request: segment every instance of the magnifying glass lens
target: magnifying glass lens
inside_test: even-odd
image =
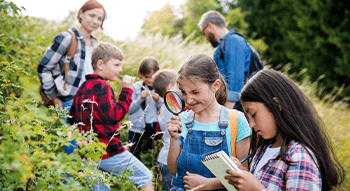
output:
[[[169,91],[165,94],[164,98],[167,109],[174,114],[177,115],[183,111],[185,107],[185,105],[184,101],[182,97],[179,92],[173,91]]]

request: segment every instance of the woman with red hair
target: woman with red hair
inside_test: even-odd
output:
[[[53,101],[54,105],[58,105],[59,109],[65,109],[69,111],[72,102],[78,88],[85,80],[85,75],[92,74],[93,70],[91,63],[91,56],[93,48],[97,45],[97,39],[91,33],[99,28],[103,29],[103,23],[106,17],[106,12],[102,4],[95,0],[89,0],[80,8],[77,17],[80,24],[79,28],[71,28],[77,41],[77,46],[74,57],[70,60],[68,72],[64,73],[63,66],[67,59],[67,54],[68,48],[72,41],[72,35],[68,30],[56,35],[52,43],[47,49],[37,69],[42,88],[43,93],[47,95],[49,99]]]

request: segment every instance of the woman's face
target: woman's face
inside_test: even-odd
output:
[[[81,20],[81,26],[86,30],[90,32],[94,31],[101,27],[104,17],[104,12],[102,8],[97,8],[89,10],[88,10],[83,13],[80,13],[79,17]]]

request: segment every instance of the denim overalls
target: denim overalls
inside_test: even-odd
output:
[[[203,157],[210,153],[212,153],[223,150],[230,156],[227,143],[226,136],[226,129],[228,126],[229,117],[228,108],[221,106],[220,117],[219,123],[220,131],[204,131],[192,130],[194,118],[194,112],[191,110],[188,114],[188,116],[185,124],[188,131],[182,151],[179,156],[177,163],[177,176],[173,180],[173,185],[171,191],[185,190],[183,181],[183,177],[186,175],[186,171],[200,175],[209,178],[213,178],[215,177],[211,172],[202,162]]]

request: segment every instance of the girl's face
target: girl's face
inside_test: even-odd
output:
[[[254,131],[265,139],[270,139],[275,137],[278,135],[277,124],[274,115],[266,105],[260,102],[247,102],[243,101],[242,104],[243,108],[249,119],[249,125]],[[278,140],[275,142],[279,141],[280,136],[278,136]]]
[[[82,27],[86,29],[87,31],[91,32],[96,30],[101,27],[102,22],[104,18],[104,12],[102,8],[97,8],[89,10],[88,10],[83,13],[80,13],[81,22],[80,22]]]
[[[216,92],[218,88],[213,85],[209,85],[201,80],[197,79],[192,79],[184,78],[178,80],[178,87],[183,97],[186,104],[188,104],[191,109],[195,112],[199,112],[203,111],[208,108],[211,109],[217,102],[215,96],[215,92]]]
[[[153,85],[153,76],[155,73],[156,72],[152,71],[151,72],[145,75],[140,74],[140,77],[146,85],[152,87]]]

